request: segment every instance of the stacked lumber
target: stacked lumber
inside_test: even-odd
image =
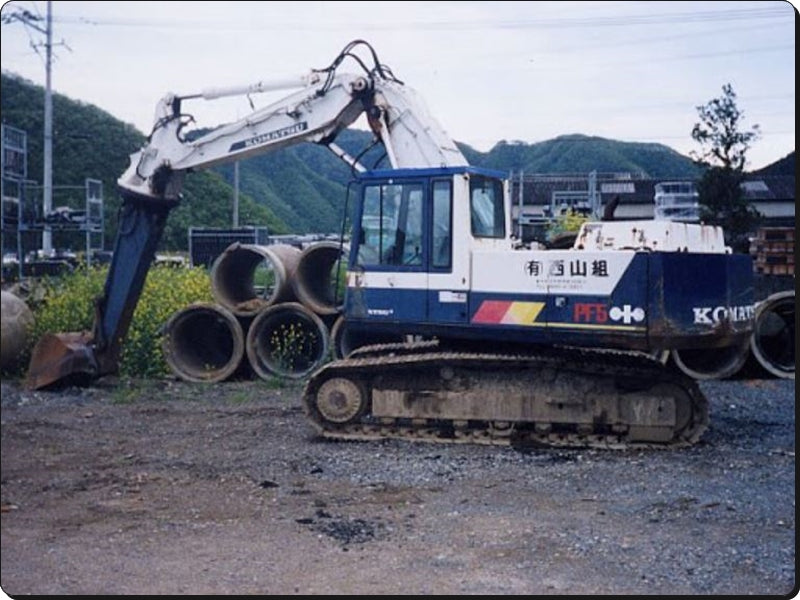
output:
[[[763,227],[758,229],[756,237],[751,240],[750,253],[754,258],[754,269],[756,273],[767,275],[794,275],[794,237],[795,229],[791,227]]]

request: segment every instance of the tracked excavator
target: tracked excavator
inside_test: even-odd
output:
[[[412,89],[397,78],[365,41],[349,43],[331,64],[294,81],[269,82],[184,95],[168,94],[157,106],[153,131],[117,182],[122,199],[121,221],[104,293],[97,301],[93,332],[56,334],[42,339],[32,353],[27,384],[38,389],[81,378],[86,382],[117,370],[121,345],[170,210],[179,203],[184,176],[189,172],[310,141],[328,148],[354,170],[356,200],[350,235],[344,312],[348,330],[369,339],[421,340],[365,345],[343,358],[329,362],[309,377],[302,399],[307,417],[322,436],[335,439],[381,439],[392,437],[423,441],[611,448],[687,446],[699,440],[709,421],[708,402],[694,381],[652,358],[654,351],[687,348],[717,349],[737,343],[752,330],[754,311],[752,267],[749,256],[732,254],[719,227],[660,221],[587,222],[570,249],[526,248],[512,234],[508,183],[502,172],[472,167]],[[183,112],[187,101],[297,88],[285,98],[191,140],[183,131],[192,118]],[[363,115],[392,168],[371,170],[336,144],[336,136]],[[356,75],[339,71],[345,59],[359,65]]]

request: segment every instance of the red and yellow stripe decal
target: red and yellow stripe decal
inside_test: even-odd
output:
[[[582,329],[616,331],[640,332],[647,331],[644,326],[591,324],[586,323],[538,322],[537,319],[545,306],[545,302],[533,302],[490,300],[484,300],[473,316],[471,322],[478,324],[495,324],[572,329]]]
[[[489,300],[484,300],[472,318],[472,323],[491,324],[500,324],[534,326],[547,326],[544,322],[535,322],[545,305],[545,302],[532,302]]]

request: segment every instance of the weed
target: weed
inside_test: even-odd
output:
[[[162,350],[162,327],[173,313],[195,302],[212,302],[209,275],[205,269],[195,268],[178,269],[168,266],[156,265],[149,271],[121,350],[120,375],[132,377],[150,377],[166,375],[169,371]],[[43,334],[76,331],[91,331],[93,325],[95,300],[101,294],[108,271],[108,266],[80,269],[63,277],[42,280],[43,298],[34,308],[35,323],[30,337],[31,343],[27,350],[28,358],[33,346]]]

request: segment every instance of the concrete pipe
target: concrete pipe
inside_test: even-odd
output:
[[[740,342],[734,345],[718,348],[672,350],[670,354],[676,366],[686,374],[697,380],[725,379],[732,376],[740,371],[748,359],[750,342],[749,338],[745,338]]]
[[[387,334],[382,335],[352,332],[347,327],[344,315],[340,315],[334,323],[330,333],[332,350],[335,358],[339,359],[347,357],[352,352],[361,347],[376,344],[398,343],[402,342],[404,338],[398,335],[394,336]]]
[[[304,249],[300,255],[293,283],[295,295],[300,302],[319,315],[332,315],[341,311],[344,294],[343,270],[338,267],[346,263],[347,248],[342,246],[337,242],[320,242],[311,245]]]
[[[329,333],[323,321],[311,310],[299,303],[291,302],[273,305],[261,311],[252,322],[248,331],[245,344],[246,351],[250,365],[255,373],[261,378],[267,380],[275,376],[291,378],[301,378],[309,374],[322,364],[328,358],[329,346]]]
[[[162,347],[166,361],[173,373],[183,380],[193,382],[221,382],[233,376],[245,362],[244,333],[239,320],[228,310],[220,305],[207,303],[197,303],[178,311],[171,316],[164,328],[165,335],[162,343]]]
[[[210,273],[212,293],[215,300],[238,316],[254,316],[265,307],[282,302],[291,301],[295,299],[291,281],[296,270],[300,254],[300,249],[287,245],[274,245],[266,246],[235,243],[230,246],[215,260]]]
[[[34,324],[34,317],[32,312],[24,301],[13,293],[2,291],[0,350],[0,369],[12,371],[22,364],[23,355],[29,344],[29,337],[31,329]]]
[[[757,306],[754,331],[750,341],[750,349],[757,362],[768,372],[780,378],[795,379],[795,291],[791,290],[777,293],[771,295]]]

